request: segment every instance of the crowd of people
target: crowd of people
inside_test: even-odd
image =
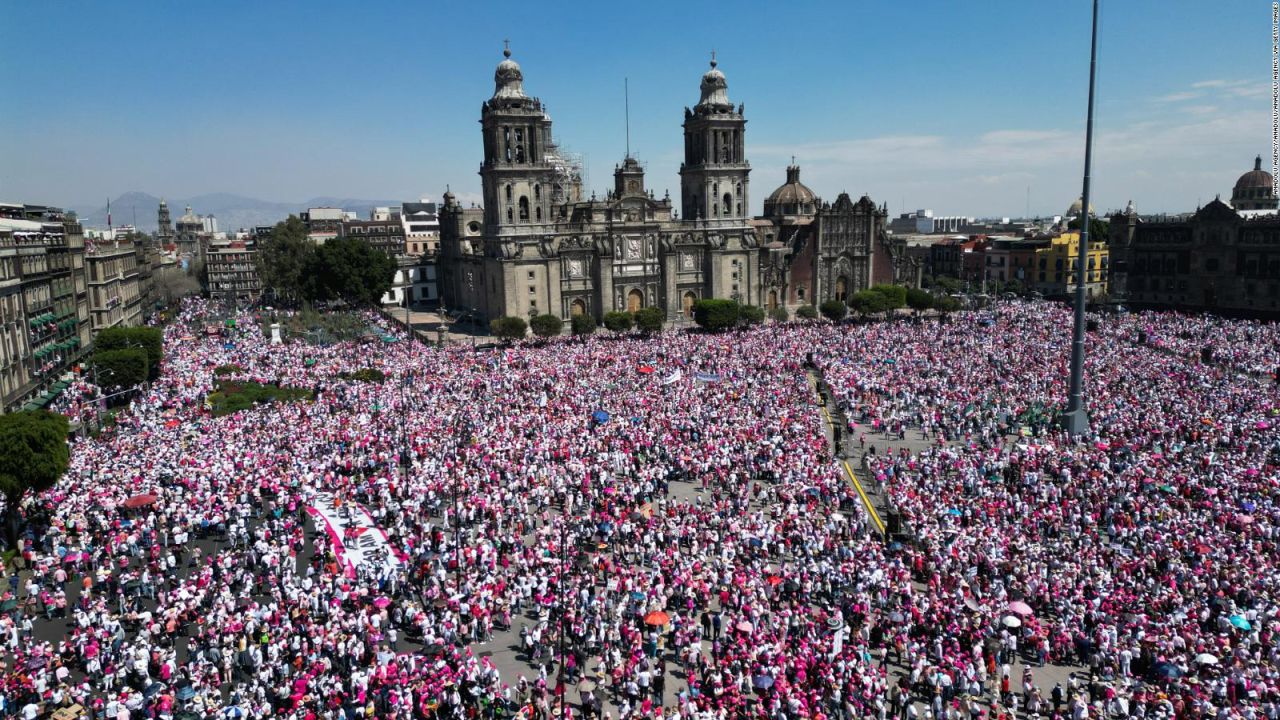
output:
[[[1162,315],[1100,320],[1087,367],[1094,430],[1084,440],[1064,436],[1051,422],[1065,395],[1066,315],[1048,304],[1003,303],[986,317],[960,313],[949,322],[790,323],[719,335],[690,332],[558,340],[480,351],[426,346],[369,314],[372,342],[271,344],[254,312],[243,312],[225,336],[203,332],[220,314],[195,299],[166,327],[163,371],[100,435],[75,440],[70,469],[56,487],[28,502],[18,571],[10,567],[0,608],[0,712],[27,718],[73,703],[105,718],[418,718],[525,717],[894,719],[1027,716],[1277,717],[1275,504],[1280,395],[1251,372],[1268,361],[1251,343],[1275,336],[1274,328]],[[828,386],[850,431],[876,447],[864,462],[904,529],[896,539],[879,535],[828,437],[815,386]],[[315,397],[215,415],[209,395],[248,382],[305,388]],[[1036,684],[1033,665],[1075,665],[1080,682],[1051,692]],[[1206,334],[1235,365],[1204,365],[1190,348]],[[908,435],[927,449],[906,452]]]

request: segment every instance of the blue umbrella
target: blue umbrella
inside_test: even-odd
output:
[[[1247,501],[1242,504],[1242,509],[1246,512],[1253,512],[1256,508],[1256,503],[1251,501]]]
[[[1248,631],[1252,629],[1252,625],[1248,619],[1241,615],[1234,615],[1229,618],[1230,624],[1238,629]]]
[[[775,681],[773,677],[766,675],[759,675],[754,677],[752,683],[754,688],[761,689],[767,689],[772,687]]]
[[[957,508],[950,508],[945,512],[949,515],[956,516],[962,516],[963,512]]]
[[[610,419],[610,414],[602,410],[597,410],[592,413],[592,418],[596,423],[602,424],[606,422]]]
[[[602,522],[597,525],[598,530],[603,533],[609,533],[613,531],[613,523],[609,522]]]
[[[1171,680],[1181,677],[1182,671],[1176,666],[1167,662],[1163,662],[1153,666],[1153,672],[1162,679]]]
[[[641,592],[635,591],[630,592],[630,598],[636,601],[645,599],[645,594]]]

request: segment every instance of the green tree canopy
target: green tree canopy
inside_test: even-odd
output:
[[[871,288],[872,291],[880,294],[885,298],[883,310],[888,316],[895,310],[906,306],[907,295],[907,291],[905,287],[894,285],[881,284]]]
[[[130,388],[140,384],[148,378],[149,365],[147,353],[139,348],[132,347],[115,350],[99,350],[94,353],[91,360],[96,376],[98,384],[105,388],[118,389]]]
[[[906,292],[906,305],[918,313],[931,308],[934,300],[932,295],[926,291],[919,288],[909,288]]]
[[[594,318],[586,313],[572,316],[571,321],[571,329],[574,336],[586,336],[595,332],[597,326]]]
[[[514,316],[505,316],[495,319],[490,322],[491,331],[494,336],[504,341],[513,341],[522,339],[526,336],[527,325],[526,321],[522,318]]]
[[[863,318],[889,309],[889,301],[884,293],[869,289],[854,294],[850,300],[849,305]]]
[[[748,326],[762,324],[766,316],[764,309],[754,305],[742,305],[739,309],[739,316],[741,323]]]
[[[563,320],[558,316],[551,314],[542,314],[531,318],[529,325],[535,335],[542,338],[548,338],[560,335],[563,328]]]
[[[693,306],[695,322],[701,327],[710,331],[716,332],[731,328],[738,324],[741,308],[735,300],[709,298],[697,301]]]
[[[603,324],[608,330],[619,333],[627,331],[631,329],[633,322],[633,318],[631,313],[620,311],[612,311],[605,314],[603,318]]]
[[[798,308],[795,313],[797,318],[808,320],[816,320],[818,317],[818,311],[816,307],[810,304],[805,304]]]
[[[779,305],[769,310],[768,312],[770,319],[777,323],[785,323],[789,318],[786,308],[781,305]]]
[[[275,225],[270,235],[259,238],[254,255],[254,263],[263,287],[273,290],[278,300],[288,305],[296,305],[306,298],[314,287],[308,271],[315,268],[314,262],[317,246],[307,238],[307,226],[296,216],[290,215],[287,219]]]
[[[847,313],[847,309],[844,303],[836,299],[832,299],[823,302],[819,308],[823,316],[832,321],[837,322],[843,319]]]
[[[649,306],[637,310],[634,314],[634,321],[635,327],[643,333],[649,334],[661,331],[665,320],[665,313],[661,308],[654,306]]]
[[[112,327],[101,330],[94,340],[94,352],[130,349],[140,349],[145,353],[148,367],[149,377],[157,377],[163,355],[163,334],[161,328],[149,327]]]
[[[347,237],[339,237],[330,240],[319,246],[312,257],[308,274],[310,281],[310,299],[317,300],[341,299],[354,306],[375,306],[380,304],[382,296],[390,291],[396,270],[396,261],[384,252],[359,239]]]
[[[8,548],[16,547],[22,503],[28,493],[41,493],[51,488],[67,469],[70,457],[67,436],[69,429],[67,418],[63,415],[42,410],[36,410],[0,415],[0,493],[5,499],[6,537]]]
[[[1104,243],[1108,241],[1109,237],[1109,221],[1091,216],[1089,220],[1089,239],[1090,243]],[[1079,230],[1080,226],[1078,217],[1070,220],[1067,226],[1068,230]]]
[[[961,303],[959,299],[949,296],[940,296],[935,298],[933,307],[944,315],[957,310],[961,309]]]

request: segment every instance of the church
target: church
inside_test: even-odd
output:
[[[441,241],[438,270],[443,304],[449,309],[470,311],[487,318],[552,314],[565,318],[585,314],[600,319],[605,313],[659,306],[671,323],[691,319],[693,304],[704,298],[724,298],[769,308],[819,304],[828,299],[847,300],[852,293],[881,282],[918,283],[919,266],[886,231],[887,210],[864,196],[856,201],[842,193],[834,203],[824,203],[799,181],[799,167],[789,167],[787,181],[767,199],[764,218],[750,217],[744,107],[730,102],[726,77],[714,59],[701,80],[699,103],[683,112],[684,156],[678,212],[671,196],[658,197],[646,186],[644,166],[629,154],[615,169],[613,188],[604,198],[584,198],[581,167],[553,141],[551,121],[540,100],[525,93],[523,73],[507,48],[494,74],[495,91],[481,107],[483,207],[464,208],[450,191],[444,194],[439,216]]]

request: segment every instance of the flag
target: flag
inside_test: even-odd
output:
[[[679,381],[683,376],[683,369],[677,368],[674,372],[663,380],[663,385],[669,385]]]

